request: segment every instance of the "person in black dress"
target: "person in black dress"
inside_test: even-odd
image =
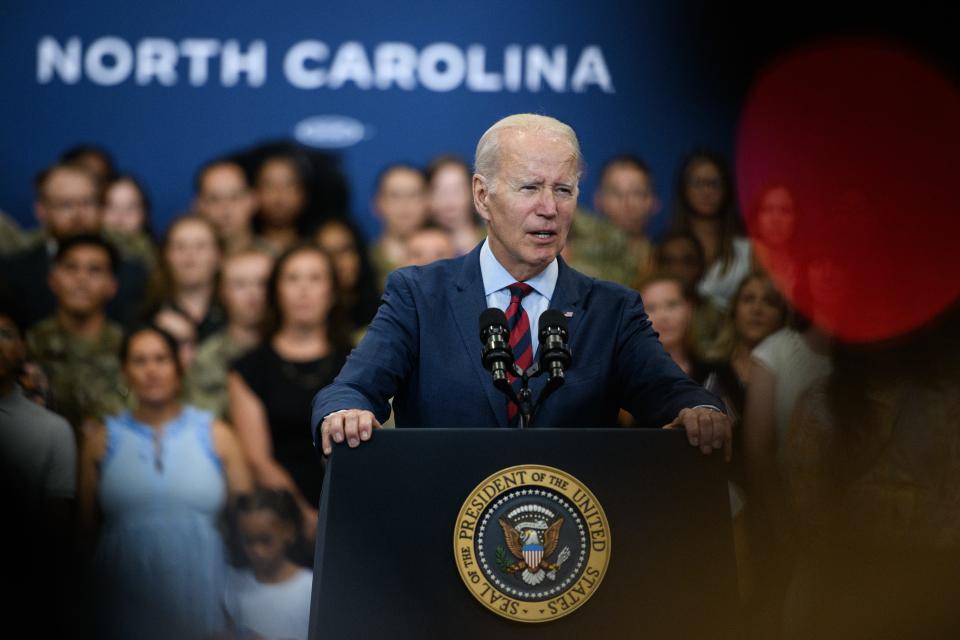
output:
[[[338,301],[336,273],[330,256],[316,245],[298,243],[276,261],[269,283],[268,297],[270,314],[262,344],[235,362],[228,378],[230,414],[258,483],[264,487],[288,489],[293,493],[312,532],[316,525],[323,472],[322,462],[313,445],[310,430],[311,403],[314,395],[336,377],[349,351],[348,325]]]

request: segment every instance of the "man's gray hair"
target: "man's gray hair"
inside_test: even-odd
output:
[[[576,159],[578,180],[583,170],[583,160],[576,134],[572,127],[552,117],[535,114],[526,113],[507,116],[494,124],[481,136],[476,149],[474,165],[474,171],[486,180],[489,192],[493,192],[495,178],[497,174],[500,151],[499,136],[503,130],[520,130],[542,132],[564,138],[569,142]]]

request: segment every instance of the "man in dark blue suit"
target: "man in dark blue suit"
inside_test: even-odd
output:
[[[690,443],[707,453],[723,447],[729,456],[731,430],[720,400],[690,380],[664,351],[645,314],[638,294],[621,286],[588,278],[569,267],[560,257],[576,207],[582,163],[577,137],[570,127],[549,117],[524,114],[501,119],[482,136],[477,148],[473,189],[476,209],[488,224],[488,239],[465,257],[395,271],[389,278],[380,308],[361,344],[352,353],[335,382],[316,394],[313,410],[314,439],[328,455],[335,441],[357,447],[389,416],[391,396],[397,427],[506,427],[511,421],[505,396],[495,389],[490,375],[481,365],[478,320],[484,308],[496,306],[521,319],[514,351],[519,361],[537,352],[536,321],[546,308],[558,310],[569,318],[569,346],[575,357],[564,384],[541,408],[532,425],[547,427],[616,426],[619,408],[627,408],[642,425],[685,427]],[[535,398],[545,383],[543,376],[530,383]]]

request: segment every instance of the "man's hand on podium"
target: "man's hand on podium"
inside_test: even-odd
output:
[[[332,451],[332,444],[346,441],[349,447],[353,448],[358,446],[363,441],[369,440],[372,435],[373,429],[380,428],[381,424],[377,420],[372,412],[366,410],[350,409],[335,412],[325,417],[320,427],[321,439],[321,444],[324,455],[330,455]]]
[[[726,414],[713,408],[703,407],[683,409],[673,421],[662,428],[668,429],[683,428],[686,432],[690,445],[699,447],[704,454],[710,454],[713,450],[723,448],[726,462],[730,462],[732,454],[732,428],[730,419]]]

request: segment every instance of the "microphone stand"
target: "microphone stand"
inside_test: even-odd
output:
[[[521,420],[520,428],[524,429],[528,428],[535,412],[539,407],[539,401],[535,406],[532,400],[532,392],[529,388],[529,380],[540,374],[539,362],[535,362],[526,371],[522,371],[518,365],[514,364],[514,375],[521,379],[521,388],[518,394],[514,394],[511,385],[509,390],[514,397],[510,399],[517,405]]]
[[[533,400],[532,392],[529,388],[529,381],[543,373],[538,359],[525,371],[521,370],[519,366],[514,363],[513,368],[513,375],[521,380],[521,387],[519,393],[514,392],[512,385],[505,381],[503,385],[495,384],[518,408],[521,420],[520,429],[528,429],[533,418],[542,406],[546,399],[562,386],[565,380],[563,370],[551,367],[550,375],[544,388],[535,402]]]

